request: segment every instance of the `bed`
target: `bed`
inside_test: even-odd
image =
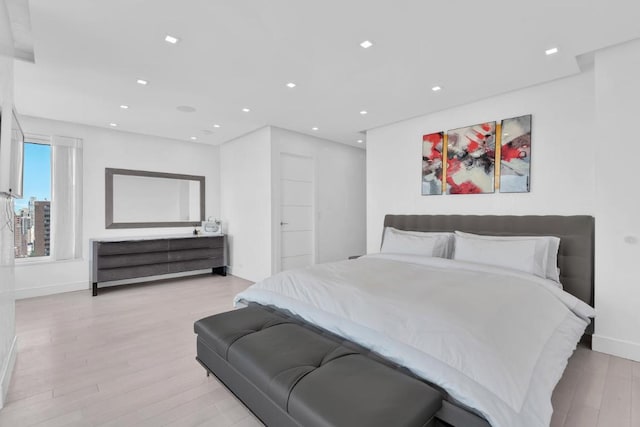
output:
[[[548,425],[551,414],[551,394],[580,338],[594,316],[593,303],[594,218],[587,216],[467,216],[445,215],[387,215],[385,219],[382,252],[351,260],[280,273],[253,286],[235,297],[236,306],[263,306],[284,318],[310,326],[319,334],[326,333],[355,344],[392,365],[406,368],[408,375],[418,378],[439,392],[443,401],[436,406],[435,421],[452,425],[536,426]],[[411,241],[430,242],[441,233],[460,232],[455,238],[457,259],[396,252],[391,243],[390,230]],[[234,367],[210,358],[210,346],[200,346],[200,335],[206,335],[201,327],[195,326],[199,336],[198,359],[208,371],[216,375],[253,410],[250,395],[255,382],[236,387],[230,386],[226,371]],[[507,263],[507,267],[474,263],[463,258],[464,250],[482,247],[479,257],[488,257],[495,248],[510,248],[497,263]],[[559,239],[557,266],[540,253],[541,241],[552,237],[535,239],[530,236],[554,236]],[[225,334],[240,342],[245,336],[237,331]],[[529,271],[523,272],[513,266],[523,261]],[[251,360],[248,370],[261,364],[259,357]],[[525,254],[530,254],[537,262],[529,262]],[[413,232],[432,233],[415,237]],[[298,378],[287,387],[295,388]],[[552,281],[547,274],[558,275]],[[437,246],[447,253],[450,248]],[[258,406],[270,405],[261,401]]]

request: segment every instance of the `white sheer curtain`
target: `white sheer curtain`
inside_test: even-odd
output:
[[[51,138],[52,156],[52,225],[53,255],[56,260],[66,260],[82,258],[82,139],[54,136]]]

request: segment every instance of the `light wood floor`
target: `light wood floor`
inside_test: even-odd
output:
[[[207,378],[203,369],[195,360],[195,339],[192,322],[202,317],[230,309],[232,296],[250,284],[235,277],[207,276],[101,290],[101,294],[93,299],[88,290],[17,301],[16,308],[19,350],[6,407],[0,411],[0,426],[14,427],[31,426],[257,426],[261,425],[233,396],[212,377]],[[580,348],[571,359],[564,376],[553,394],[554,415],[551,426],[608,427],[640,426],[640,364]]]

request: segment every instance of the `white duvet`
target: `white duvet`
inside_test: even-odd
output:
[[[353,260],[313,266],[305,269],[286,271],[255,284],[235,297],[235,305],[252,302],[284,308],[312,323],[358,343],[410,369],[416,374],[444,388],[455,399],[479,412],[495,427],[548,426],[552,415],[551,394],[594,311],[591,307],[557,287],[554,282],[514,271],[445,259],[393,254],[377,254]]]

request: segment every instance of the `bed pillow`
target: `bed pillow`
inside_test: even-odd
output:
[[[394,253],[420,255],[431,257],[451,258],[453,250],[453,233],[426,232],[422,232],[399,230],[392,227],[386,227],[383,238],[381,253]]]
[[[545,266],[546,258],[542,257],[536,257],[536,241],[531,239],[511,240],[495,240],[471,238],[459,235],[455,235],[455,241],[454,260],[465,261],[494,266],[520,271],[539,276],[544,277],[546,265]]]
[[[557,259],[560,241],[560,238],[553,236],[501,236],[481,235],[456,231],[456,236],[460,236],[468,238],[473,238],[481,240],[494,241],[509,241],[532,240],[536,242],[536,249],[534,257],[534,261],[536,265],[534,269],[536,275],[552,280],[559,283],[559,270],[557,266]]]

